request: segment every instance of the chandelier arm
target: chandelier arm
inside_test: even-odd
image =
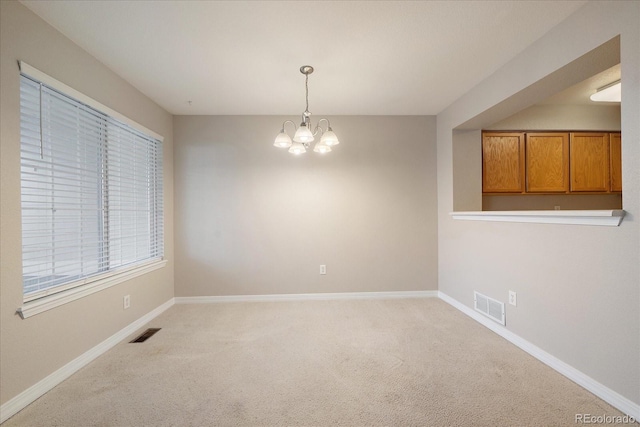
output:
[[[318,120],[318,125],[316,126],[320,126],[320,124],[323,120],[324,121],[327,123],[327,130],[329,130],[331,128],[329,120],[325,118],[322,118]]]
[[[330,123],[328,119],[324,118],[320,118],[314,130],[313,135],[315,137],[319,131],[322,134],[330,129],[331,129]],[[323,129],[320,125],[322,121],[325,121],[327,124],[327,129]]]
[[[287,123],[291,123],[294,127],[294,134],[297,129],[296,123],[290,120],[287,120],[283,122],[282,128],[281,132],[285,132],[285,126]]]

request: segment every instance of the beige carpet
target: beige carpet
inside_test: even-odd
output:
[[[123,342],[6,422],[2,427],[29,426],[371,426],[575,426],[575,414],[623,415],[612,407],[438,299],[409,299],[399,300],[320,301],[236,303],[174,306],[146,326],[163,328],[143,345]]]

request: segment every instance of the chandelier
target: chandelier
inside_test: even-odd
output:
[[[308,97],[308,80],[309,76],[314,70],[313,66],[305,65],[300,68],[300,72],[305,75],[306,108],[302,115],[302,121],[299,127],[296,128],[296,124],[290,120],[283,122],[282,129],[275,139],[274,146],[281,148],[288,148],[289,152],[295,155],[299,155],[305,153],[319,133],[321,136],[320,141],[315,144],[313,151],[322,154],[332,151],[332,147],[339,144],[339,140],[332,130],[329,120],[324,118],[320,119],[312,132],[312,127],[310,117]],[[294,126],[295,133],[292,139],[285,130],[285,124],[290,123]],[[326,122],[326,130],[319,125],[323,122]]]

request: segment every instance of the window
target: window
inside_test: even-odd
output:
[[[75,99],[29,75],[21,74],[21,181],[23,288],[25,302],[78,287],[163,257],[162,140],[146,134],[127,123]]]

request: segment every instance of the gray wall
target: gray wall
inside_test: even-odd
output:
[[[473,291],[477,290],[505,302],[510,289],[518,292],[518,307],[507,306],[507,328],[518,335],[637,404],[640,403],[640,286],[640,229],[638,223],[640,212],[640,129],[638,123],[640,107],[640,2],[590,2],[441,113],[437,120],[438,135],[439,287],[441,291],[469,307],[473,307]],[[571,85],[561,85],[554,73],[614,37],[620,34],[622,75],[624,80],[621,122],[623,136],[623,205],[627,215],[620,227],[461,221],[453,220],[448,213],[454,209],[454,129],[462,126],[470,130],[485,128]],[[548,76],[553,77],[548,85],[535,85]]]
[[[482,132],[479,130],[454,130],[455,137],[452,146],[453,180],[453,192],[455,196],[453,209],[456,211],[478,211],[482,210],[483,201],[482,190]]]
[[[572,194],[550,195],[529,195],[489,196],[482,196],[482,210],[487,211],[534,210],[554,210],[557,206],[561,210],[605,210],[622,209],[622,194],[590,195]]]
[[[292,117],[264,116],[178,116],[174,118],[176,185],[176,296],[196,296],[343,292],[437,290],[437,243],[435,117],[400,117],[350,116],[330,117],[331,123],[342,143],[324,157],[312,152],[296,157],[271,145],[283,121]],[[327,276],[319,276],[319,264],[327,264]]]
[[[173,222],[172,119],[170,115],[18,2],[0,1],[0,79],[1,93],[0,116],[0,235],[0,323],[2,330],[0,336],[0,404],[4,403],[37,382],[173,297]],[[21,231],[20,192],[20,151],[19,80],[18,60],[22,60],[165,137],[164,141],[165,227],[165,256],[169,261],[166,267],[78,300],[23,320],[15,312],[22,304]],[[124,312],[122,299],[125,294],[131,295],[131,308]]]

